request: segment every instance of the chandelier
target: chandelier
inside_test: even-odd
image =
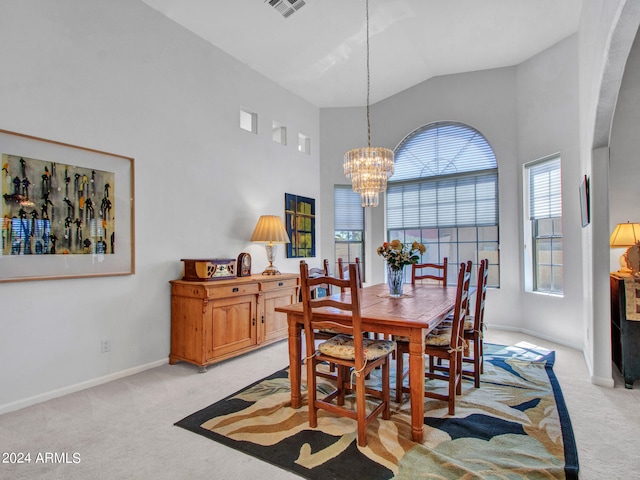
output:
[[[361,206],[366,207],[376,207],[379,202],[379,193],[386,191],[387,179],[393,175],[394,167],[394,154],[392,150],[381,147],[371,147],[370,104],[370,78],[369,55],[369,1],[366,0],[366,58],[367,80],[367,99],[366,110],[367,118],[368,146],[351,150],[344,154],[344,175],[351,179],[353,191],[361,195]]]

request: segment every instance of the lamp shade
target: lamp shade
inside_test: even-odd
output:
[[[251,242],[276,243],[290,243],[289,237],[282,221],[280,217],[275,215],[262,215],[259,219],[257,224],[251,237]]]
[[[610,239],[610,247],[629,247],[635,245],[640,239],[640,223],[632,223],[628,222],[624,223],[618,224],[612,233]]]

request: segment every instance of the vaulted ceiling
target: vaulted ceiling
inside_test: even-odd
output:
[[[354,106],[366,104],[366,43],[365,0],[142,0],[147,4],[204,39],[290,91],[320,107]],[[516,65],[578,31],[582,0],[369,0],[370,38],[371,104],[435,76]],[[300,9],[285,17],[293,4]]]

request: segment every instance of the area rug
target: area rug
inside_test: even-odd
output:
[[[485,366],[480,389],[473,388],[473,381],[464,381],[463,394],[456,399],[456,416],[448,416],[446,402],[425,398],[424,443],[411,442],[408,394],[401,405],[392,402],[391,420],[375,420],[368,428],[368,445],[363,448],[357,446],[355,421],[319,411],[318,428],[309,429],[306,402],[301,409],[291,409],[288,368],[283,369],[179,421],[177,425],[309,479],[368,479],[527,479],[538,478],[551,479],[578,479],[578,458],[571,424],[558,381],[553,372],[554,352],[529,344],[510,346],[485,344]],[[443,382],[428,379],[425,389],[446,389]],[[319,388],[331,388],[328,384],[319,383]]]

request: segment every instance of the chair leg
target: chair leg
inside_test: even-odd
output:
[[[309,424],[311,428],[317,427],[317,416],[316,397],[317,393],[316,388],[316,377],[315,373],[316,369],[316,362],[314,357],[307,362],[307,386],[308,406]]]
[[[356,397],[357,419],[358,441],[358,446],[364,447],[367,445],[366,432],[366,402],[365,379],[364,375],[356,375]]]
[[[462,362],[463,364],[462,356],[462,352],[457,352],[455,356],[456,364],[455,372],[456,388],[456,394],[461,396],[462,390]]]
[[[480,375],[482,367],[482,356],[481,352],[480,343],[477,338],[474,341],[474,347],[473,351],[474,359],[473,357],[474,379],[474,387],[479,389],[480,385]]]
[[[403,385],[403,371],[404,369],[403,364],[403,353],[399,350],[397,350],[396,361],[396,387],[395,400],[398,404],[402,402]]]
[[[389,420],[391,415],[390,412],[390,369],[389,360],[388,356],[386,360],[382,366],[382,389],[383,401],[385,404],[382,414],[382,419]]]
[[[336,387],[338,390],[338,394],[336,399],[337,405],[341,406],[344,405],[345,397],[345,388],[344,384],[348,379],[348,374],[346,367],[341,365],[337,365],[337,370]]]
[[[455,415],[455,405],[457,385],[456,379],[457,373],[457,363],[456,359],[457,355],[452,355],[449,360],[449,370],[448,403],[448,415]]]

